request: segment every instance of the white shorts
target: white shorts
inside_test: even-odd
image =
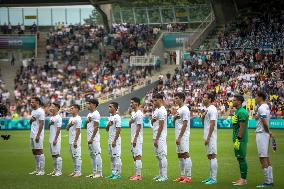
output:
[[[180,143],[180,145],[176,145],[176,149],[177,153],[187,153],[185,152],[189,153],[189,139],[182,139]]]
[[[208,145],[205,146],[206,150],[206,154],[208,155],[212,155],[213,154],[217,155],[217,143],[216,139],[214,140],[211,139]]]
[[[70,153],[73,159],[74,158],[81,157],[81,145],[78,145],[77,148],[76,147],[75,149],[73,144],[69,144],[69,147]]]
[[[140,156],[142,156],[142,143],[141,142],[139,143],[137,142],[135,147],[133,147],[132,143],[131,146],[131,150],[133,157]]]
[[[101,153],[101,151],[100,142],[98,141],[93,141],[93,143],[92,144],[88,144],[89,152],[90,152],[90,156],[93,157]]]
[[[108,144],[108,150],[109,154],[112,158],[115,157],[120,157],[121,155],[121,144],[118,140],[116,143],[116,145],[113,149],[112,144]]]
[[[166,140],[158,140],[158,147],[157,149],[154,145],[154,151],[155,155],[159,157],[164,156],[168,155],[167,154],[167,144]]]
[[[41,136],[38,143],[35,141],[35,138],[30,138],[30,144],[32,149],[43,149],[43,139]]]
[[[50,151],[51,155],[60,155],[61,149],[61,141],[58,141],[56,145],[53,145],[53,143],[49,143],[50,147]]]
[[[256,141],[258,153],[259,158],[260,157],[269,157],[269,149],[270,139],[270,135],[267,133],[256,133]]]

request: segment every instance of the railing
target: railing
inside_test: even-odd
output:
[[[148,55],[150,56],[130,56],[130,66],[154,66],[156,65],[159,58],[158,56]]]

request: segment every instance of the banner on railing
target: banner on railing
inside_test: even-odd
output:
[[[0,38],[0,49],[35,49],[36,43],[36,36],[34,35],[22,35],[13,36],[1,35]]]
[[[0,119],[1,130],[28,130],[30,129],[29,120],[19,120],[15,121],[6,119],[2,119],[1,121]],[[270,122],[270,128],[277,129],[284,129],[284,119],[271,119]],[[230,128],[232,127],[231,120],[232,119],[218,119],[217,124],[218,128]],[[193,128],[203,128],[203,124],[201,119],[199,118],[192,118],[190,124],[192,129]],[[151,126],[151,122],[149,118],[144,118],[143,128],[150,128]],[[122,118],[122,128],[128,128],[129,126],[129,118]],[[100,123],[100,128],[105,128],[107,124],[108,120],[107,118],[101,118]],[[249,120],[249,128],[253,129],[256,128],[256,120],[252,119],[253,120]],[[168,126],[168,128],[174,128],[173,121],[173,119],[169,118],[167,122]],[[69,119],[65,118],[64,120],[63,118],[63,123],[62,128],[65,129]],[[82,128],[84,128],[86,122],[86,118],[81,119],[83,120]],[[45,122],[45,127],[46,129],[48,124],[49,120],[50,119],[46,119]]]

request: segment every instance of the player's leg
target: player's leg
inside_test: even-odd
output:
[[[247,183],[247,172],[248,168],[246,158],[247,143],[241,142],[240,147],[240,149],[239,150],[235,150],[235,154],[239,163],[239,165],[241,177],[235,184],[234,182],[234,185],[239,186],[246,185]]]
[[[107,176],[106,178],[110,179],[111,178],[114,176],[115,172],[115,164],[112,149],[113,151],[112,145],[110,142],[108,145],[108,151],[111,162],[111,175]]]
[[[53,171],[52,172],[47,174],[49,176],[50,175],[54,175],[56,171],[56,162],[57,164],[56,159],[55,146],[51,143],[49,143],[50,152],[52,157],[53,163]]]
[[[217,141],[213,141],[211,140],[209,144],[206,146],[207,150],[207,156],[209,161],[210,169],[210,178],[205,182],[203,183],[208,184],[216,184],[217,182],[217,176],[218,164],[216,156],[217,152],[217,144],[216,146]]]
[[[191,183],[192,181],[191,176],[192,178],[192,163],[191,158],[189,154],[189,152],[186,152],[182,153],[182,158],[184,159],[185,163],[185,178],[180,182],[185,183]]]
[[[167,156],[167,144],[165,140],[159,140],[158,143],[158,158],[160,162],[161,173],[161,177],[157,180],[155,181],[162,182],[163,182],[167,180],[168,179],[167,172],[168,165]]]
[[[269,134],[265,133],[257,133],[256,136],[256,141],[258,152],[260,162],[263,170],[264,176],[264,184],[256,186],[259,187],[269,187],[273,186],[273,180],[272,167],[270,163],[269,156],[269,142],[270,138]]]
[[[81,175],[82,160],[81,159],[81,146],[79,145],[78,144],[77,148],[74,148],[74,152],[75,166],[75,172],[76,174],[72,177],[80,177]]]
[[[179,177],[174,180],[175,182],[179,182],[183,180],[184,180],[185,176],[185,160],[182,155],[183,151],[182,149],[182,145],[180,144],[181,145],[176,145],[176,148],[177,156],[180,162],[180,177]]]
[[[40,139],[37,143],[36,140],[34,144],[35,148],[35,152],[38,163],[39,168],[39,172],[35,175],[40,176],[44,175],[45,161],[45,157],[43,151],[43,138],[40,138]]]
[[[102,164],[101,151],[100,142],[95,142],[95,160],[96,172],[97,170],[95,177],[95,178],[99,178],[103,176],[102,173]]]
[[[156,158],[158,162],[158,175],[153,178],[153,180],[158,180],[162,175],[161,171],[162,167],[161,162],[159,156],[159,148],[158,148],[154,146],[153,145],[154,151],[154,153]]]
[[[94,146],[94,141],[92,144],[88,144],[89,154],[90,152],[90,157],[92,161],[92,174],[91,174],[85,177],[89,177],[93,178],[96,173],[96,160],[95,155],[96,157]]]
[[[112,148],[112,155],[114,158],[114,163],[115,169],[114,176],[111,178],[109,179],[117,180],[115,179],[119,179],[121,178],[122,168],[121,153],[121,146],[119,141],[117,141],[116,147]]]
[[[207,184],[216,184],[217,182],[217,175],[218,165],[217,161],[216,154],[208,154],[208,158],[210,166],[210,178],[205,181],[204,183]]]
[[[135,168],[136,172],[135,176],[129,179],[132,180],[136,181],[138,180],[142,180],[141,174],[142,170],[142,159],[141,161],[142,153],[142,143],[137,143],[135,147],[133,147],[132,151],[134,159]]]
[[[71,155],[73,166],[73,172],[68,176],[74,176],[75,174],[76,167],[74,153],[74,148],[72,144],[70,144],[69,147],[69,151]]]
[[[35,143],[34,139],[30,138],[30,143],[32,151],[32,153],[35,159],[36,166],[36,170],[29,173],[30,175],[34,175],[38,173],[39,171],[39,160],[37,156],[36,157],[35,147],[34,143]]]

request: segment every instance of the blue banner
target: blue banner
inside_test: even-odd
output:
[[[1,130],[30,130],[29,120],[16,120],[1,119],[0,122]],[[284,119],[271,119],[270,122],[270,128],[275,129],[284,129]],[[232,119],[218,119],[217,124],[218,128],[230,128],[232,127],[231,120]],[[203,124],[201,118],[192,118],[190,124],[191,128],[203,128]],[[151,122],[149,118],[144,118],[143,128],[150,128],[151,126]],[[128,128],[129,126],[129,118],[122,118],[122,128]],[[100,123],[100,128],[105,128],[107,124],[108,119],[106,118],[101,118]],[[249,120],[249,128],[251,129],[255,129],[256,127],[256,120],[252,119],[253,120]],[[173,120],[172,118],[168,118],[167,122],[168,126],[168,128],[174,128]],[[62,128],[65,129],[69,120],[68,118],[64,118]],[[84,127],[86,122],[86,118],[82,118],[82,127]],[[47,128],[49,120],[50,119],[46,119],[45,122],[45,128]]]

